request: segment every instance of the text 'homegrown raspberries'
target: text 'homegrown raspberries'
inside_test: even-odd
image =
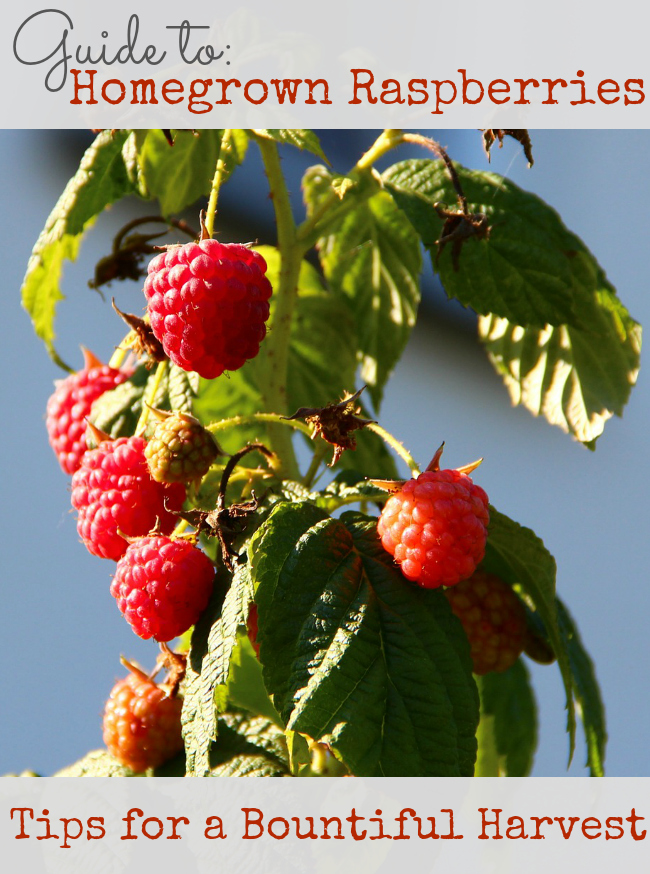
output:
[[[181,721],[182,699],[177,697],[168,697],[165,691],[141,671],[132,671],[128,676],[116,683],[105,706],[103,722],[103,739],[110,753],[124,765],[139,773],[151,768],[158,767],[182,749]]]
[[[103,364],[88,350],[84,350],[84,368],[62,380],[56,380],[55,390],[48,400],[46,412],[46,426],[50,443],[64,472],[72,475],[78,468],[83,455],[87,448],[85,433],[87,426],[85,419],[90,415],[93,403],[103,394],[124,382],[130,375],[130,371],[119,370]]]
[[[489,519],[487,494],[467,474],[480,462],[457,469],[439,470],[439,459],[442,452],[441,446],[425,473],[405,483],[402,488],[388,499],[378,521],[378,531],[384,548],[395,558],[406,578],[426,588],[454,585],[472,575],[484,554]]]
[[[215,378],[225,371],[235,371],[257,355],[266,331],[265,323],[269,315],[269,299],[273,290],[265,275],[266,263],[260,254],[239,244],[223,244],[211,238],[195,243],[171,247],[150,261],[144,287],[152,330],[172,362],[187,371],[194,371],[208,379]]]
[[[79,535],[90,552],[100,557],[118,560],[125,552],[128,544],[124,537],[138,537],[149,533],[157,524],[161,532],[170,534],[178,520],[173,512],[181,509],[185,499],[185,487],[180,484],[165,485],[155,482],[149,472],[144,453],[146,442],[142,437],[127,437],[114,440],[103,440],[96,449],[87,451],[82,458],[81,465],[72,478],[71,504],[78,512],[77,528]]]
[[[116,598],[119,608],[137,635],[144,639],[154,638],[157,642],[167,642],[182,634],[196,622],[207,605],[212,591],[215,573],[214,567],[206,555],[189,541],[182,539],[173,540],[162,536],[141,537],[131,543],[118,564],[111,586],[111,594]]]
[[[513,590],[497,576],[477,570],[470,578],[444,592],[455,615],[460,619],[470,644],[474,673],[482,675],[491,671],[502,672],[511,667],[523,651],[526,640],[526,617],[523,605]]]

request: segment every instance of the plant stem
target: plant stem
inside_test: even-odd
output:
[[[244,416],[237,416],[228,418],[205,426],[207,430],[213,433],[220,431],[257,423],[271,423],[277,425],[282,425],[300,431],[310,438],[312,432],[310,427],[300,420],[286,419],[274,413],[260,413],[262,412]]]
[[[158,364],[153,383],[147,397],[144,401],[142,411],[135,430],[135,435],[140,436],[144,433],[150,412],[150,408],[154,406],[156,396],[167,369],[168,360],[164,360]]]
[[[280,271],[278,285],[274,295],[274,310],[271,328],[265,342],[268,366],[262,375],[260,389],[265,410],[283,415],[289,413],[287,401],[287,380],[290,336],[293,311],[297,297],[299,273],[303,252],[296,239],[296,227],[282,170],[277,145],[273,141],[258,137],[257,140],[264,164],[276,217],[278,245],[280,256]],[[290,433],[273,423],[268,431],[271,447],[280,459],[282,472],[291,479],[298,479],[299,472]]]
[[[205,222],[206,230],[210,238],[213,236],[215,219],[219,192],[223,179],[225,168],[225,156],[228,152],[230,145],[231,129],[225,129],[222,137],[219,155],[213,180],[210,195]]]
[[[328,225],[333,216],[332,209],[340,200],[339,195],[333,190],[302,224],[297,231],[297,238],[308,250],[314,244],[323,231],[323,218]],[[348,174],[351,179],[372,168],[375,161],[402,142],[402,131],[395,129],[385,129],[373,144],[355,165]],[[342,206],[341,213],[345,213],[350,206]]]
[[[420,471],[419,467],[411,455],[400,442],[381,426],[376,423],[369,423],[366,428],[380,436],[391,449],[404,460],[414,476],[420,475]]]
[[[316,445],[314,453],[309,467],[303,479],[303,485],[308,488],[310,488],[314,482],[319,468],[328,450],[328,445],[326,441],[321,438]]]

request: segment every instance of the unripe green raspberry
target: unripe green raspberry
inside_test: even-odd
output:
[[[187,483],[201,480],[205,475],[214,461],[222,451],[213,436],[194,417],[184,413],[163,414],[157,411],[157,415],[164,417],[157,425],[145,451],[145,455],[151,476],[158,482],[171,483],[178,482]]]

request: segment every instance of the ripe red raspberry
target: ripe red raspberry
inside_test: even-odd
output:
[[[169,414],[159,413],[163,417],[156,427],[152,436],[145,449],[145,455],[151,475],[157,482],[177,482],[188,483],[201,480],[220,453],[220,449],[216,441],[197,419],[184,413]]]
[[[100,557],[118,560],[125,552],[128,544],[124,537],[137,537],[149,533],[157,524],[161,532],[170,533],[178,520],[171,511],[181,510],[185,497],[185,489],[181,484],[166,485],[157,483],[151,478],[144,454],[146,443],[141,436],[102,441],[96,449],[87,451],[82,458],[81,465],[72,478],[72,505],[78,512],[77,531],[91,553]]]
[[[211,238],[198,242],[170,248],[150,261],[144,287],[152,330],[173,363],[188,371],[194,371],[208,379],[216,377],[226,370],[236,371],[249,359],[254,358],[266,333],[265,323],[269,315],[269,299],[273,290],[265,275],[266,263],[260,254],[240,244],[223,244]]]
[[[111,594],[116,598],[119,608],[137,635],[144,639],[153,638],[159,642],[167,642],[182,634],[197,621],[209,601],[214,581],[215,569],[206,555],[189,541],[182,539],[173,540],[163,536],[141,537],[131,543],[118,564],[111,586]]]
[[[511,667],[523,651],[526,640],[526,618],[524,606],[511,588],[500,577],[477,570],[471,577],[444,592],[455,615],[460,619],[470,644],[474,673],[481,675],[491,671],[502,672]]]
[[[395,558],[405,577],[426,588],[454,585],[473,573],[484,554],[489,519],[487,494],[464,472],[475,468],[476,464],[455,470],[439,470],[438,464],[442,446],[426,471],[403,485],[399,491],[388,499],[379,519],[377,528],[384,548]]]
[[[181,721],[182,699],[178,697],[168,697],[165,691],[143,673],[133,669],[129,675],[116,683],[105,706],[103,721],[103,739],[110,753],[124,765],[139,773],[161,765],[182,749]]]
[[[88,350],[84,350],[84,368],[62,380],[55,381],[55,390],[47,402],[46,415],[46,426],[50,443],[64,472],[72,475],[78,468],[83,455],[87,448],[85,433],[87,426],[85,419],[90,415],[93,403],[104,393],[122,383],[131,376],[131,371],[116,369],[103,364]]]

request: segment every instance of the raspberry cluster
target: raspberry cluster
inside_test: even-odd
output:
[[[399,491],[388,499],[378,521],[378,532],[383,546],[395,559],[405,577],[426,588],[455,585],[472,574],[484,555],[489,517],[487,496],[482,488],[474,484],[470,476],[460,470],[440,470],[436,468],[427,470],[416,478],[405,483]]]
[[[89,350],[84,350],[85,365],[83,369],[55,383],[55,390],[48,400],[46,410],[46,427],[50,444],[55,453],[61,467],[66,474],[73,474],[79,467],[83,456],[87,449],[86,438],[86,418],[91,415],[93,403],[103,394],[119,385],[129,378],[131,371],[116,369],[101,363]]]
[[[161,765],[182,750],[181,720],[182,698],[169,697],[165,691],[142,672],[132,670],[127,677],[116,683],[105,706],[103,721],[103,740],[110,753],[124,765],[139,773]]]
[[[444,592],[455,615],[460,619],[469,641],[474,673],[480,675],[493,671],[502,672],[511,667],[524,650],[527,634],[525,608],[510,586],[497,576],[478,570],[469,578]]]
[[[171,361],[187,371],[193,371],[208,379],[215,378],[224,372],[238,370],[248,360],[255,357],[265,336],[272,288],[266,276],[266,263],[260,254],[240,244],[223,244],[211,238],[199,242],[169,248],[150,261],[144,287],[151,327]]]

